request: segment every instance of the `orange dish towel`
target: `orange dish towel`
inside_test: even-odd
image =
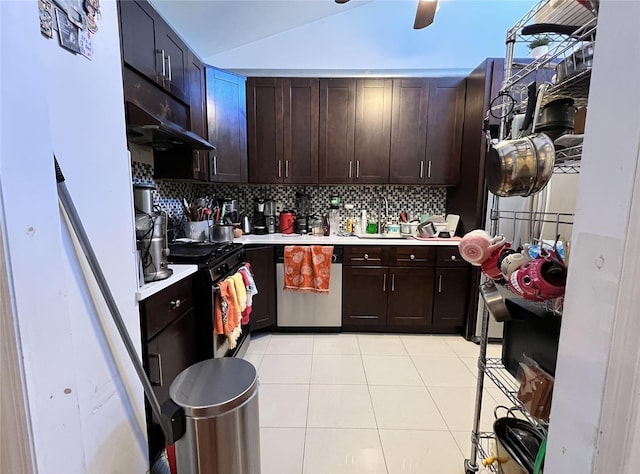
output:
[[[284,289],[305,292],[328,293],[331,269],[331,263],[333,251],[333,246],[284,246]]]

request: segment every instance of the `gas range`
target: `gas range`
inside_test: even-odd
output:
[[[238,252],[244,247],[243,244],[237,243],[196,242],[177,242],[173,243],[169,243],[169,252],[168,261],[172,263],[188,263],[197,264],[202,268],[209,268],[221,262],[230,256]]]

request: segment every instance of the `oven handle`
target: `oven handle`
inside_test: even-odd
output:
[[[218,275],[216,279],[213,280],[212,285],[212,296],[219,291],[218,283],[222,281],[232,275],[236,273],[240,267],[244,266],[247,262],[242,260],[232,267],[223,275]]]

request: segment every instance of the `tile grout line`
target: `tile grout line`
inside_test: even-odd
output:
[[[368,394],[369,392],[369,400],[371,404],[374,419],[376,426],[376,430],[378,437],[383,458],[386,472],[389,473],[389,469],[384,448],[382,441],[375,408],[372,396],[365,366],[362,352],[360,346],[359,339],[356,335],[356,344],[357,344],[363,369]]]

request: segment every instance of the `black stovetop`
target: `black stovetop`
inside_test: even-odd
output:
[[[169,252],[168,261],[172,263],[182,263],[213,264],[223,259],[229,254],[233,253],[242,248],[243,244],[237,243],[193,242],[186,243],[182,242],[177,242],[173,243],[169,243]]]

